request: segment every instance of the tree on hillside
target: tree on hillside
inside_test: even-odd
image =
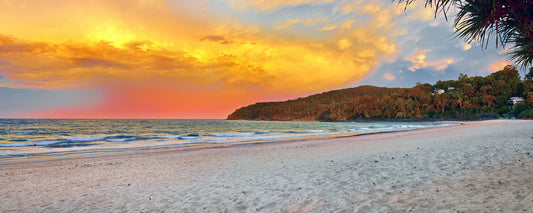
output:
[[[528,72],[525,76],[525,80],[533,80],[533,68],[532,66],[529,70],[529,74]]]
[[[513,44],[508,54],[510,58],[523,67],[530,67],[533,63],[533,0],[426,0],[425,6],[435,8],[435,15],[442,13],[446,18],[451,6],[460,9],[454,21],[454,27],[456,35],[464,39],[468,42],[479,41],[483,47],[487,47],[490,37],[495,36],[496,46],[500,45]],[[392,0],[401,3],[405,3],[406,7],[417,0]]]

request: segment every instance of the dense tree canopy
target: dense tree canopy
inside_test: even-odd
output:
[[[433,85],[420,83],[412,88],[389,88],[369,86],[364,86],[332,91],[284,102],[257,103],[237,110],[227,117],[230,119],[267,120],[337,120],[380,119],[464,119],[468,120],[475,119],[505,117],[533,118],[533,80],[527,80],[521,81],[518,71],[514,67],[509,65],[502,70],[485,77],[470,77],[461,73],[458,80],[440,81]],[[510,97],[524,97],[525,102],[512,105],[508,102]]]

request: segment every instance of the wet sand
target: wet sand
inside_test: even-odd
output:
[[[454,212],[458,211],[475,212],[528,212],[533,206],[533,121],[515,120],[497,120],[495,121],[469,122],[456,126],[328,139],[270,143],[187,150],[161,149],[132,154],[105,157],[83,158],[0,165],[0,212],[20,211],[25,212],[89,211],[96,212],[147,212],[151,211],[186,212],[310,212],[336,211],[359,212]]]

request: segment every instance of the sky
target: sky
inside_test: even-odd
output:
[[[257,102],[286,100],[326,91],[363,85],[394,87],[412,87],[418,82],[434,84],[438,80],[457,79],[460,73],[472,76],[485,76],[509,64],[504,49],[490,45],[485,49],[476,41],[469,43],[454,37],[452,22],[434,14],[432,8],[425,8],[422,0],[404,10],[404,5],[398,5],[386,0],[176,0],[92,0],[88,1],[68,0],[0,0],[0,118],[158,118],[191,119],[224,118],[236,109]]]

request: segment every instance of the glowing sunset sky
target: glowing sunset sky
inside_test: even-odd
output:
[[[362,1],[310,0],[98,0],[85,1],[65,0],[0,0],[0,117],[11,118],[224,118],[237,108],[260,101],[284,100],[324,91],[366,84],[394,87],[411,87],[417,82],[434,83],[438,80],[456,79],[460,72],[470,75],[486,75],[507,64],[502,50],[490,47],[484,51],[477,43],[467,44],[453,36],[450,22],[434,17],[431,9],[425,9],[421,4],[406,11],[387,0]]]

